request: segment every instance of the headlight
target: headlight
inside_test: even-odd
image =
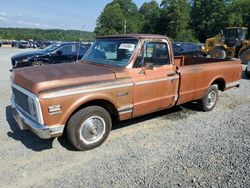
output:
[[[25,59],[23,59],[22,62],[28,62],[30,60],[27,58]]]
[[[37,109],[36,104],[34,99],[30,97],[28,97],[28,103],[31,117],[32,116],[38,123],[39,120],[37,112]]]

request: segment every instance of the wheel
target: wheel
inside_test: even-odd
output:
[[[246,77],[250,79],[250,69],[249,71],[246,67],[245,72]]]
[[[32,64],[32,66],[42,66],[46,64],[42,61],[34,61]]]
[[[225,49],[221,48],[216,48],[212,49],[209,53],[209,54],[211,57],[212,58],[221,59],[225,59],[226,57],[226,53]]]
[[[109,134],[112,126],[112,121],[109,113],[104,108],[97,106],[89,106],[79,111],[72,116],[69,120],[67,126],[67,135],[68,139],[73,146],[79,150],[83,151],[84,150],[89,150],[99,146],[105,141]]]
[[[203,111],[208,111],[212,110],[215,106],[217,102],[218,98],[218,89],[217,85],[214,85],[210,86],[203,97],[203,98],[198,101],[200,108]]]
[[[242,64],[246,64],[249,60],[250,62],[250,48],[248,49],[247,49],[241,53],[240,57]]]

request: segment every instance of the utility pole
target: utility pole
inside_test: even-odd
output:
[[[124,27],[124,34],[128,33],[127,32],[127,20],[125,18]]]

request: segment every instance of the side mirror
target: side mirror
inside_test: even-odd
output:
[[[154,64],[151,62],[145,62],[145,69],[148,70],[153,70]]]
[[[57,56],[58,55],[62,55],[62,51],[61,50],[57,50],[59,51],[56,51]]]

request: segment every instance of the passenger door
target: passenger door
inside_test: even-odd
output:
[[[133,117],[141,115],[160,110],[165,108],[172,107],[175,103],[178,97],[177,95],[178,91],[179,77],[176,73],[173,66],[170,61],[169,45],[165,42],[145,42],[144,47],[132,71],[132,76],[134,84],[134,101]],[[146,64],[148,65],[153,64],[153,68],[152,70],[144,68]]]

